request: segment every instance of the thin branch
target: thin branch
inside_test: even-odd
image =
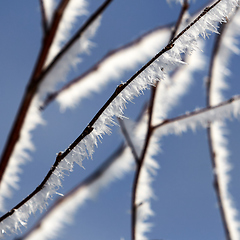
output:
[[[238,101],[240,100],[240,95],[237,95],[225,101],[220,103],[220,104],[213,106],[209,106],[202,109],[198,110],[192,112],[177,116],[177,117],[167,119],[160,123],[153,126],[153,130],[155,130],[162,127],[163,126],[176,122],[180,121],[181,120],[187,120],[187,119],[207,112],[212,110],[216,110],[222,107],[229,105],[231,105],[233,102]]]
[[[59,90],[48,95],[43,103],[41,107],[41,110],[43,110],[52,102],[63,92],[74,85],[74,84],[78,83],[82,80],[89,74],[93,72],[98,70],[102,63],[109,58],[113,56],[119,52],[128,48],[136,44],[149,34],[162,28],[169,28],[175,24],[172,23],[170,23],[165,26],[161,26],[148,32],[144,34],[140,37],[132,42],[129,43],[121,47],[111,51],[105,55],[102,59],[92,66],[92,67],[82,74],[74,79],[70,81],[60,89]],[[184,0],[183,6],[180,15],[183,15],[184,11],[186,11],[187,10],[189,6],[188,1]],[[172,31],[172,36],[175,36],[176,32],[174,32],[176,28],[180,23],[179,20],[181,18],[178,18],[178,23],[176,23],[174,29],[173,33]],[[195,11],[199,13],[200,10]],[[206,6],[206,2],[205,5],[203,6]]]
[[[219,184],[219,176],[217,171],[216,170],[217,165],[216,164],[216,154],[213,147],[212,126],[210,122],[207,128],[207,132],[209,149],[211,160],[213,172],[213,179],[214,177],[213,183],[218,203],[218,205],[221,217],[224,230],[225,234],[227,240],[231,240],[230,232],[228,227],[226,215],[223,205],[223,202],[221,196],[221,190]],[[211,107],[211,103],[210,99],[211,97],[212,81],[213,71],[216,58],[220,48],[221,44],[222,37],[226,28],[226,24],[221,24],[219,32],[220,34],[216,36],[215,42],[210,62],[209,70],[209,74],[207,79],[206,88],[206,94],[207,98],[206,99],[207,107]]]
[[[205,8],[201,13],[200,15],[195,18],[195,20],[194,20],[182,31],[171,40],[169,44],[172,45],[170,44],[174,44],[175,41],[187,31],[197,22],[211,10],[218,4],[222,1],[220,0],[217,1],[213,4],[210,6],[205,7]]]
[[[59,90],[48,95],[40,108],[42,110],[43,110],[52,102],[63,92],[74,85],[74,84],[78,83],[82,80],[89,74],[90,74],[95,71],[97,71],[103,62],[114,55],[115,54],[132,46],[136,44],[149,34],[162,28],[169,28],[175,24],[171,23],[165,26],[161,26],[148,32],[132,42],[129,43],[117,49],[113,50],[108,53],[99,61],[84,73],[74,79],[70,81],[60,89]],[[184,1],[180,15],[180,16],[184,14],[184,12],[188,9],[189,5],[187,0],[184,0]],[[178,29],[179,24],[180,24],[179,20],[181,17],[176,21],[178,21],[175,25],[174,29],[172,33],[172,39],[175,34],[176,34],[175,29]],[[201,11],[197,10],[195,14]],[[205,5],[203,6],[206,6],[206,2]],[[201,8],[199,9],[204,9],[202,8]]]
[[[210,60],[209,71],[209,72],[206,83],[206,101],[208,107],[210,104],[210,96],[212,85],[212,81],[211,81],[213,73],[213,67],[215,60],[215,58],[219,50],[221,42],[222,37],[226,28],[226,24],[224,23],[220,25],[219,30],[219,35],[216,35],[215,41],[212,53],[212,56]]]
[[[62,0],[62,1],[55,13],[53,23],[50,30],[48,31],[46,36],[45,36],[41,50],[31,78],[28,85],[23,98],[14,123],[3,152],[0,163],[0,182],[1,182],[3,175],[5,171],[14,148],[16,144],[20,137],[20,134],[24,121],[33,98],[37,91],[40,81],[36,81],[40,73],[41,72],[52,42],[56,33],[59,24],[63,13],[67,5],[69,0]]]
[[[188,0],[184,0],[181,10],[180,14],[179,15],[178,19],[172,32],[172,34],[170,38],[171,39],[172,39],[176,36],[177,32],[178,31],[184,15],[188,9],[189,7],[189,5]]]
[[[137,211],[138,205],[136,205],[137,189],[139,183],[139,179],[142,167],[144,162],[144,158],[147,151],[147,149],[152,133],[153,128],[152,127],[152,117],[154,102],[155,95],[156,91],[156,87],[152,87],[151,96],[149,106],[148,117],[149,115],[148,124],[148,128],[143,149],[137,165],[136,168],[136,172],[134,177],[132,193],[132,199],[131,206],[132,210],[131,215],[131,228],[132,240],[135,240],[136,238],[136,227]]]
[[[53,165],[50,170],[45,177],[41,183],[35,190],[19,203],[14,207],[7,213],[0,217],[0,222],[2,221],[13,214],[14,212],[22,206],[28,201],[35,195],[43,189],[46,183],[49,179],[59,164],[72,150],[82,139],[92,132],[93,128],[86,127],[86,128],[80,136],[66,149],[63,153],[59,152]]]
[[[38,77],[37,81],[40,81],[46,76],[59,60],[72,46],[82,35],[89,26],[98,18],[109,5],[113,0],[106,0],[88,19],[83,25],[75,34],[65,45],[61,50],[54,58],[50,64],[44,69]]]

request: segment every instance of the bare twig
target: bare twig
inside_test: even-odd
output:
[[[172,32],[172,34],[170,38],[171,39],[172,39],[176,36],[177,32],[178,31],[184,15],[188,9],[189,7],[189,5],[188,0],[184,0],[181,10],[180,14],[179,15],[178,19]]]

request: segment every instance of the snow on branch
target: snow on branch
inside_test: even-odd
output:
[[[59,153],[54,164],[43,181],[29,196],[7,213],[0,218],[0,222],[1,233],[14,232],[18,230],[21,225],[25,225],[30,214],[34,213],[38,209],[42,210],[46,205],[48,200],[52,195],[57,193],[58,188],[61,187],[61,181],[65,172],[72,171],[74,161],[81,166],[84,158],[92,155],[99,138],[106,134],[110,134],[110,126],[115,123],[113,117],[122,117],[125,104],[140,94],[151,85],[155,84],[156,79],[160,79],[164,78],[164,73],[175,69],[176,66],[183,64],[181,58],[181,54],[187,51],[188,47],[192,50],[196,47],[195,45],[199,34],[206,36],[208,30],[216,31],[217,23],[224,21],[237,5],[237,1],[233,0],[228,1],[224,0],[219,0],[211,6],[207,8],[189,25],[171,41],[168,45],[146,64],[125,83],[118,86],[113,94],[98,112],[80,135],[63,153]],[[216,118],[230,117],[231,113],[239,113],[239,97],[235,97],[217,107],[196,112],[188,116],[181,117],[162,123],[165,127],[158,128],[160,125],[154,126],[163,134],[175,133],[184,131],[189,127],[195,128],[197,124],[205,125]]]

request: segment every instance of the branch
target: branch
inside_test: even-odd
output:
[[[136,202],[137,198],[137,188],[139,184],[139,180],[142,167],[144,163],[144,160],[147,149],[152,133],[153,128],[152,127],[152,116],[154,100],[155,95],[156,91],[156,87],[152,87],[151,96],[148,115],[149,116],[148,123],[147,134],[145,140],[144,147],[143,147],[141,155],[137,163],[135,177],[134,175],[132,194],[132,199],[131,206],[132,210],[131,215],[131,228],[132,240],[135,240],[136,238],[136,226],[137,214],[137,210],[138,206]]]
[[[169,39],[173,39],[176,36],[177,32],[178,31],[182,21],[183,17],[187,10],[188,10],[189,6],[188,0],[184,0],[181,10],[180,14],[179,15],[178,19],[172,32],[171,38]]]
[[[104,187],[112,181],[119,177],[120,174],[123,174],[126,169],[126,164],[129,164],[129,166],[132,164],[126,163],[125,147],[123,143],[107,160],[90,175],[73,189],[65,195],[57,200],[55,202],[45,214],[38,221],[30,230],[17,240],[24,239],[29,238],[29,237],[34,239],[35,234],[43,239],[46,239],[42,236],[46,236],[52,235],[53,231],[59,232],[63,227],[62,224],[65,222],[69,221],[65,219],[60,219],[55,217],[55,213],[58,212],[59,217],[59,211],[63,213],[68,219],[77,211],[77,207],[83,204],[87,200],[95,197],[100,189]],[[51,228],[45,228],[43,227],[51,224]],[[128,172],[132,167],[127,167]],[[83,190],[88,189],[88,194]],[[69,209],[68,205],[72,205],[71,209]],[[125,161],[125,164],[122,162]],[[117,174],[115,173],[117,170]]]
[[[82,35],[91,24],[98,18],[109,5],[113,0],[106,0],[89,18],[83,25],[75,34],[65,45],[61,50],[54,58],[51,62],[44,70],[38,78],[37,81],[41,81],[52,69],[56,64],[64,55]]]
[[[141,47],[141,43],[148,40],[148,38],[151,39],[151,35],[153,35],[159,32],[163,31],[163,35],[173,24],[170,24],[166,26],[161,26],[146,33],[141,36],[135,40],[121,47],[111,51],[84,73],[79,76],[66,84],[63,88],[53,93],[48,95],[40,108],[43,110],[53,101],[57,98],[71,89],[78,87],[80,94],[82,88],[77,86],[82,82],[87,82],[85,81],[93,82],[93,78],[97,84],[101,86],[101,84],[106,84],[107,79],[115,79],[116,72],[120,72],[127,69],[132,69],[135,64],[142,62],[142,57],[138,56],[138,49],[136,49],[136,54],[134,54],[135,58],[132,60],[131,64],[126,64],[128,63],[120,61],[123,58],[133,58],[131,51],[133,48],[139,45],[139,49]],[[159,38],[154,37],[157,39],[155,45],[149,43],[144,55],[148,57],[153,49],[155,49],[157,44],[161,46],[161,43],[159,43]],[[111,69],[106,73],[106,69],[110,60],[111,64]],[[78,95],[76,96],[71,93],[71,99],[74,99],[76,103]],[[88,90],[85,84],[84,93]],[[102,74],[106,74],[106,76],[102,77],[101,78]],[[162,36],[161,39],[165,39]],[[141,49],[141,54],[143,50]]]
[[[226,146],[224,135],[223,123],[215,123],[209,123],[207,130],[208,141],[213,171],[213,184],[217,199],[222,222],[227,240],[239,239],[239,223],[236,219],[237,212],[232,201],[230,193],[228,191],[229,178],[228,173],[230,165],[228,161],[228,153]],[[227,85],[224,80],[224,70],[226,69],[228,60],[230,56],[230,52],[234,50],[234,37],[239,34],[239,17],[236,16],[238,11],[237,8],[233,18],[227,24],[223,24],[220,29],[220,33],[216,38],[210,62],[209,72],[206,86],[207,106],[212,106],[218,103],[222,98],[222,92],[226,87]],[[230,40],[226,43],[224,37],[227,36]]]
[[[40,78],[37,82],[37,79],[41,72],[52,42],[55,35],[63,13],[67,5],[69,0],[62,0],[62,1],[55,13],[53,23],[50,29],[45,37],[35,68],[26,90],[16,117],[9,136],[2,154],[0,165],[0,183],[7,166],[15,146],[20,137],[20,133],[26,116],[32,100],[36,93],[40,82]]]
[[[154,104],[156,94],[156,90],[158,86],[159,82],[157,82],[155,87],[151,87],[151,97],[149,102],[148,115],[148,124],[146,136],[144,145],[142,151],[141,155],[137,163],[137,167],[133,183],[132,196],[132,204],[131,202],[132,209],[131,222],[131,226],[132,240],[136,240],[136,228],[137,212],[137,208],[139,207],[137,203],[137,188],[139,187],[140,181],[140,175],[143,168],[146,152],[147,154],[147,149],[150,143],[150,140],[152,136],[153,130],[152,120],[153,116]],[[187,10],[189,6],[187,0],[185,0],[183,5],[177,22],[171,36],[170,41],[171,42],[175,36],[179,28],[182,21],[183,16]]]
[[[57,99],[60,103],[62,108],[66,108],[68,106],[73,102],[76,104],[80,97],[81,91],[80,82],[85,82],[89,77],[89,81],[92,82],[94,81],[99,84],[99,89],[102,83],[106,84],[107,78],[115,79],[116,70],[119,73],[123,68],[123,66],[115,64],[113,67],[112,64],[116,62],[116,58],[121,54],[126,54],[126,56],[121,56],[124,58],[128,58],[133,55],[129,55],[128,50],[131,51],[131,47],[134,47],[141,44],[147,37],[162,29],[162,30],[170,28],[174,25],[172,23],[165,26],[161,26],[146,33],[141,36],[132,42],[129,43],[108,53],[99,61],[95,64],[88,70],[82,74],[78,77],[70,81],[59,90],[48,95],[42,105],[40,110],[43,110],[53,101]],[[108,61],[111,61],[111,63],[112,68],[107,72],[107,76],[102,81],[102,74],[106,72],[106,66]],[[68,103],[65,97],[62,101],[64,95],[69,91],[70,91],[71,98],[71,103]],[[145,54],[149,54],[149,49],[153,48],[152,44],[148,44],[148,48]],[[124,63],[124,69],[124,70],[128,69],[132,65]],[[136,61],[140,62],[141,57],[136,57]],[[77,87],[80,91],[73,91],[70,90],[76,88]],[[185,9],[187,4],[184,3],[183,9]],[[84,96],[86,96],[86,91],[84,91]],[[136,56],[138,56],[136,49]],[[160,39],[164,39],[161,36]],[[199,10],[195,12],[200,12]],[[174,35],[174,32],[171,33]],[[114,74],[111,74],[112,71]],[[63,107],[63,103],[65,104]],[[159,38],[158,43],[159,45]],[[179,23],[176,24],[179,25]],[[86,90],[86,84],[85,87]]]
[[[122,144],[103,164],[88,177],[72,190],[64,196],[57,200],[54,204],[35,225],[32,229],[31,229],[20,239],[24,239],[30,235],[30,238],[34,238],[35,235],[42,237],[51,235],[52,231],[57,231],[60,227],[62,230],[62,223],[69,221],[65,218],[61,219],[55,217],[55,212],[59,217],[59,211],[63,213],[65,216],[69,216],[73,215],[77,208],[87,200],[96,196],[100,190],[111,182],[122,177],[125,174],[132,171],[134,162],[132,159],[131,153],[129,152],[129,148]],[[138,128],[144,120],[145,113],[146,109],[146,104],[136,120],[137,124]],[[73,206],[75,206],[70,209],[68,208],[69,204]],[[48,228],[49,224],[53,227]],[[86,195],[86,187],[88,190]],[[66,204],[66,207],[63,206]],[[73,203],[71,204],[71,200]]]
[[[228,227],[226,216],[226,214],[224,210],[221,195],[221,191],[219,183],[219,177],[217,169],[216,156],[217,153],[214,150],[213,146],[214,142],[212,134],[213,128],[212,130],[212,125],[210,122],[207,128],[207,132],[209,148],[212,165],[214,182],[213,183],[218,202],[219,209],[225,234],[227,240],[231,240],[230,233]],[[213,67],[214,63],[220,47],[221,45],[221,40],[224,33],[224,30],[226,26],[226,24],[222,24],[220,30],[219,29],[220,34],[216,36],[216,38],[213,50],[212,56],[210,61],[209,74],[207,80],[206,87],[207,103],[207,107],[211,107],[211,100],[210,102],[211,96],[212,81]]]
[[[210,121],[211,122],[218,120],[222,120],[226,118],[230,118],[232,114],[236,115],[239,114],[240,106],[240,95],[237,95],[217,105],[208,107],[178,116],[173,118],[167,119],[160,123],[153,126],[154,130],[160,130],[163,126],[172,125],[172,128],[170,128],[163,132],[163,134],[176,133],[176,134],[186,130],[187,127],[192,127],[190,128],[194,129],[198,123],[207,127]],[[181,124],[182,121],[182,126]],[[180,129],[179,131],[177,130]]]

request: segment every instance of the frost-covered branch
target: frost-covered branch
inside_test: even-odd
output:
[[[227,147],[228,140],[225,135],[226,129],[224,122],[215,121],[217,122],[210,123],[207,129],[208,139],[211,159],[212,163],[214,180],[214,186],[216,193],[219,208],[227,240],[236,240],[240,238],[240,233],[239,229],[240,225],[239,220],[237,220],[238,212],[234,205],[232,197],[229,192],[228,187],[230,180],[229,172],[231,168],[231,164],[229,162],[229,153]],[[213,106],[219,103],[223,98],[223,90],[227,88],[227,84],[225,78],[229,73],[227,66],[231,53],[238,53],[239,49],[235,45],[236,41],[235,37],[240,34],[239,29],[240,14],[238,8],[232,19],[228,23],[221,26],[220,31],[221,35],[217,35],[210,63],[209,73],[206,84],[207,98],[207,106]]]
[[[146,204],[143,202],[139,202],[140,198],[137,198],[137,194],[140,195],[136,192],[138,191],[141,184],[140,179],[140,175],[142,171],[143,166],[146,152],[151,138],[153,128],[152,127],[153,106],[156,91],[156,87],[152,87],[151,95],[151,99],[149,105],[148,115],[147,130],[145,139],[143,147],[137,164],[135,176],[133,181],[132,198],[132,204],[131,202],[132,210],[131,226],[132,234],[132,240],[139,239],[141,239],[138,237],[142,237],[137,230],[136,222],[140,219],[137,218],[139,217],[138,208],[141,204]]]
[[[134,163],[130,153],[130,149],[125,147],[124,145],[121,145],[98,169],[67,194],[63,197],[59,198],[43,217],[37,222],[35,226],[22,237],[18,239],[30,240],[31,239],[38,240],[51,239],[59,235],[65,224],[70,224],[72,221],[75,212],[89,200],[93,199],[97,196],[100,191],[111,183],[121,178],[133,169]]]
[[[11,156],[15,146],[20,137],[20,133],[26,116],[31,103],[37,91],[40,82],[35,80],[38,78],[41,71],[49,50],[57,29],[62,16],[62,13],[67,4],[68,1],[62,1],[55,15],[53,23],[51,29],[48,33],[44,40],[44,43],[41,50],[34,70],[32,76],[30,80],[24,96],[13,126],[11,132],[7,141],[1,158],[0,167],[0,183],[4,173],[7,167],[9,159]]]
[[[74,79],[67,84],[61,89],[53,93],[48,96],[43,104],[42,109],[43,109],[50,103],[55,99],[59,102],[61,109],[65,110],[67,108],[76,106],[80,102],[83,97],[88,97],[92,91],[96,92],[101,90],[103,85],[107,84],[108,82],[119,78],[122,74],[125,71],[136,68],[137,64],[143,64],[150,58],[158,51],[162,49],[167,43],[167,39],[169,38],[170,30],[170,26],[166,26],[164,27],[159,27],[141,36],[135,40],[121,47],[110,52],[94,65],[87,71],[80,76]]]
[[[208,140],[209,146],[210,155],[212,163],[213,172],[214,180],[214,184],[213,184],[216,194],[218,202],[218,205],[222,221],[223,224],[226,237],[227,240],[231,240],[230,234],[227,223],[226,216],[225,212],[224,211],[222,202],[218,177],[220,175],[216,173],[219,171],[217,171],[216,154],[219,154],[219,152],[215,152],[215,150],[213,146],[215,142],[214,141],[214,137],[211,135],[215,133],[213,132],[219,130],[221,135],[222,130],[215,128],[218,128],[219,122],[213,122],[215,123],[210,123],[207,129]],[[212,91],[211,90],[213,69],[214,61],[216,57],[219,50],[221,39],[224,33],[224,30],[226,25],[224,23],[221,27],[220,31],[220,35],[217,36],[216,39],[214,47],[210,64],[210,73],[208,78],[207,79],[206,87],[207,101],[207,106],[211,106],[210,100],[212,96],[211,95]]]
[[[221,22],[231,13],[233,8],[238,4],[235,0],[229,1],[222,0],[217,2],[203,11],[192,23],[181,32],[161,51],[156,55],[125,83],[119,85],[113,94],[93,118],[79,137],[62,153],[58,155],[54,164],[44,180],[34,192],[25,200],[0,219],[4,220],[1,224],[2,233],[9,231],[13,231],[19,228],[20,224],[24,225],[29,215],[38,209],[42,209],[50,197],[55,194],[60,186],[65,171],[71,170],[75,161],[81,165],[84,158],[93,154],[94,148],[97,143],[98,138],[101,138],[103,134],[110,133],[109,125],[114,124],[113,116],[122,117],[123,112],[126,102],[131,100],[151,85],[155,85],[156,79],[161,79],[165,77],[165,72],[169,72],[175,69],[179,65],[183,64],[180,55],[188,49],[193,50],[195,46],[199,34],[206,36],[206,31],[211,30],[216,31],[217,22]],[[201,117],[206,120],[208,116],[205,112]],[[235,99],[231,99],[229,103],[233,102],[232,105],[236,103]],[[147,149],[148,142],[145,145]],[[158,128],[155,125],[154,129]]]
[[[28,239],[26,240],[35,239],[50,239],[55,236],[58,235],[64,224],[71,223],[73,217],[76,210],[82,206],[88,200],[95,198],[99,192],[103,190],[107,186],[114,181],[121,179],[125,175],[134,169],[135,163],[132,156],[131,149],[125,145],[121,145],[98,169],[67,194],[59,199],[55,203],[41,219],[37,222],[35,226],[26,233],[21,239]],[[134,146],[136,150],[141,147],[139,145],[141,141],[139,139],[141,134],[142,124],[144,124],[146,110],[145,107],[140,114],[134,127],[132,125],[131,132],[134,128],[133,136],[137,135],[138,141],[138,146]],[[65,217],[58,217],[63,216]]]
[[[239,115],[240,107],[240,96],[238,95],[218,104],[219,105],[211,106],[205,108],[181,115],[173,118],[167,119],[160,123],[153,126],[154,130],[158,129],[157,131],[163,135],[176,134],[180,134],[185,131],[189,128],[194,131],[198,126],[207,127],[209,123],[218,120],[230,119],[233,115],[235,118]]]
[[[19,177],[17,175],[20,169],[20,165],[24,163],[29,156],[26,150],[33,150],[34,148],[31,139],[31,132],[38,124],[42,124],[43,120],[40,115],[38,109],[39,102],[39,98],[38,89],[41,81],[35,81],[40,72],[46,58],[55,34],[58,28],[58,26],[61,20],[62,14],[66,6],[66,1],[62,1],[57,9],[53,19],[51,27],[49,27],[48,33],[44,37],[42,47],[40,51],[38,59],[36,63],[35,68],[30,79],[17,114],[13,125],[1,157],[0,168],[0,210],[5,211],[4,201],[3,203],[4,198],[12,196],[11,187],[16,188]]]
[[[149,200],[152,196],[153,192],[150,185],[152,181],[151,177],[148,171],[153,170],[153,168],[157,168],[158,166],[147,154],[149,152],[150,142],[153,146],[155,142],[155,138],[152,136],[153,132],[154,105],[156,96],[157,88],[160,83],[156,81],[156,85],[151,88],[151,97],[149,101],[149,105],[147,114],[148,118],[146,122],[146,130],[145,137],[142,149],[138,158],[136,167],[136,171],[133,182],[132,193],[132,201],[131,206],[132,210],[131,225],[131,234],[132,240],[139,239],[145,239],[145,234],[152,225],[146,222],[148,217],[153,214],[150,205]],[[183,17],[189,6],[187,0],[185,0],[180,12],[178,20],[173,30],[170,38],[170,42],[174,38],[182,23]],[[144,197],[142,193],[144,189]],[[150,165],[156,165],[153,167]]]
[[[83,25],[71,38],[61,49],[54,57],[46,67],[39,77],[38,81],[48,75],[48,74],[52,69],[61,59],[68,51],[71,51],[71,49],[74,45],[85,32],[89,26],[93,24],[100,16],[103,12],[109,5],[113,0],[106,0],[88,19]]]

